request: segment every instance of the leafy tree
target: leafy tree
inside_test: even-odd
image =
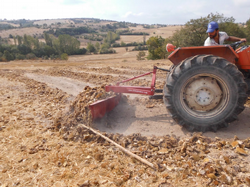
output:
[[[211,13],[206,17],[202,17],[198,19],[192,19],[185,24],[181,29],[175,32],[173,36],[169,38],[169,41],[175,45],[176,46],[180,46],[184,47],[189,46],[203,46],[204,44],[205,39],[208,37],[206,32],[208,23],[212,21],[214,21],[218,22],[219,26],[219,30],[222,31],[227,32],[229,36],[230,35],[241,37],[244,37],[245,35],[243,31],[238,25],[238,24],[234,23],[235,19],[233,17],[229,17],[229,18],[223,16],[223,14],[221,15],[217,13],[215,14]]]
[[[161,37],[158,36],[154,37],[150,37],[148,41],[147,40],[148,50],[149,54],[147,58],[153,60],[157,59],[161,59],[165,58],[167,53],[165,47],[166,42],[165,39],[164,39],[160,36]]]
[[[17,43],[16,37],[12,37],[14,38],[14,44],[16,47]]]
[[[45,45],[43,49],[46,56],[51,56],[52,54],[56,54],[56,53],[55,49],[48,45]]]
[[[46,56],[45,51],[44,49],[46,45],[44,42],[38,42],[38,44],[36,44],[37,46],[36,45],[32,51],[37,57],[43,57],[45,54]]]
[[[11,46],[11,53],[14,54],[18,54],[19,52],[18,47],[16,46]]]
[[[4,52],[6,49],[5,45],[1,44],[0,45],[0,52],[4,53]]]
[[[92,43],[90,41],[87,45],[87,50],[90,54],[91,53],[96,51],[96,49]]]
[[[45,32],[44,35],[44,37],[46,45],[47,45],[51,47],[52,47],[52,39],[49,35],[49,34]]]
[[[3,61],[9,61],[14,60],[14,57],[9,51],[5,50],[3,55],[2,58],[3,59],[5,60]]]
[[[31,48],[23,44],[19,45],[18,44],[18,49],[22,55],[23,54],[26,55],[32,51]]]
[[[87,50],[88,49],[83,48],[82,49],[78,49],[75,54],[77,55],[86,54]]]
[[[126,46],[126,43],[122,41],[121,42],[121,46],[124,47]]]
[[[80,46],[80,42],[75,38],[69,35],[65,34],[64,35],[60,35],[57,40],[58,40],[59,48],[59,53],[66,53],[70,55],[74,54],[76,50],[77,51],[78,50]]]
[[[117,53],[116,52],[116,51],[112,49],[110,49],[110,47],[109,43],[103,43],[101,46],[100,50],[100,54]]]
[[[36,48],[37,50],[39,47],[39,40],[34,38],[35,37],[33,37],[29,35],[27,35],[25,34],[23,38],[23,45],[24,45],[32,49]]]
[[[250,43],[250,19],[248,19],[246,23],[245,33],[246,33],[248,43]]]
[[[147,44],[146,43],[146,36],[147,35],[143,34],[143,45]]]
[[[100,49],[100,43],[98,42],[96,42],[95,45],[96,50],[99,51]]]
[[[110,45],[108,43],[104,43],[101,45],[101,49],[99,50],[108,49],[110,48]]]
[[[31,48],[31,45],[30,40],[29,40],[27,35],[25,33],[23,39],[23,44],[26,46]]]
[[[108,31],[107,35],[104,41],[104,42],[109,44],[109,45],[115,42],[115,41],[120,39],[120,38],[119,34],[113,33],[115,32]]]
[[[39,38],[34,38],[33,43],[34,49],[39,49],[40,47],[40,43],[38,39]]]
[[[19,60],[24,60],[26,58],[25,55],[21,54],[16,54],[16,59]]]
[[[18,45],[21,45],[23,40],[24,39],[20,36],[18,35],[16,36],[18,43]]]

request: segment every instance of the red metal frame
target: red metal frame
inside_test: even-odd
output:
[[[118,93],[128,93],[139,94],[150,95],[154,95],[155,89],[156,74],[157,68],[155,65],[152,72],[149,72],[129,79],[116,83],[115,87],[110,85],[105,87],[105,89],[107,92],[112,91]],[[123,83],[142,77],[151,74],[151,73],[153,74],[152,79],[151,86],[149,87],[129,86],[120,86],[121,83]]]
[[[137,94],[154,95],[155,90],[156,72],[158,68],[155,66],[154,65],[153,71],[128,79],[123,81],[117,82],[115,86],[106,86],[105,89],[107,92],[112,91],[120,94],[110,97],[109,98],[98,101],[90,105],[89,107],[91,111],[93,121],[95,119],[96,119],[104,117],[106,113],[111,111],[112,109],[116,107],[119,102],[121,98],[121,93],[132,93]],[[121,83],[123,83],[142,77],[150,74],[153,73],[151,85],[150,87],[128,86],[120,86]]]

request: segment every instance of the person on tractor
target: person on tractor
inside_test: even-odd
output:
[[[237,41],[241,41],[246,42],[246,38],[240,38],[233,36],[227,36],[229,35],[225,32],[223,32],[219,31],[219,27],[217,22],[212,21],[212,22],[209,23],[208,26],[206,33],[208,33],[208,38],[205,40],[204,45],[205,46],[223,45],[224,41],[232,41],[236,42]]]

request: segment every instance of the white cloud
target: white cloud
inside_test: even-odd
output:
[[[233,0],[234,5],[239,6],[245,6],[249,7],[250,5],[250,1],[248,0]]]
[[[63,0],[63,2],[61,3],[69,5],[80,4],[85,3],[85,1],[81,0]]]
[[[142,16],[145,14],[141,12],[139,13],[126,12],[125,15],[121,16],[124,18],[127,18],[131,16],[135,17]]]

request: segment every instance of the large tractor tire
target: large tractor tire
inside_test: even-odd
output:
[[[215,131],[220,128],[227,127],[229,123],[237,119],[237,115],[244,110],[244,105],[247,99],[247,84],[245,83],[243,75],[236,66],[223,58],[210,55],[197,55],[183,61],[178,65],[169,73],[163,90],[164,94],[164,102],[167,108],[176,122],[186,127],[190,131]]]

